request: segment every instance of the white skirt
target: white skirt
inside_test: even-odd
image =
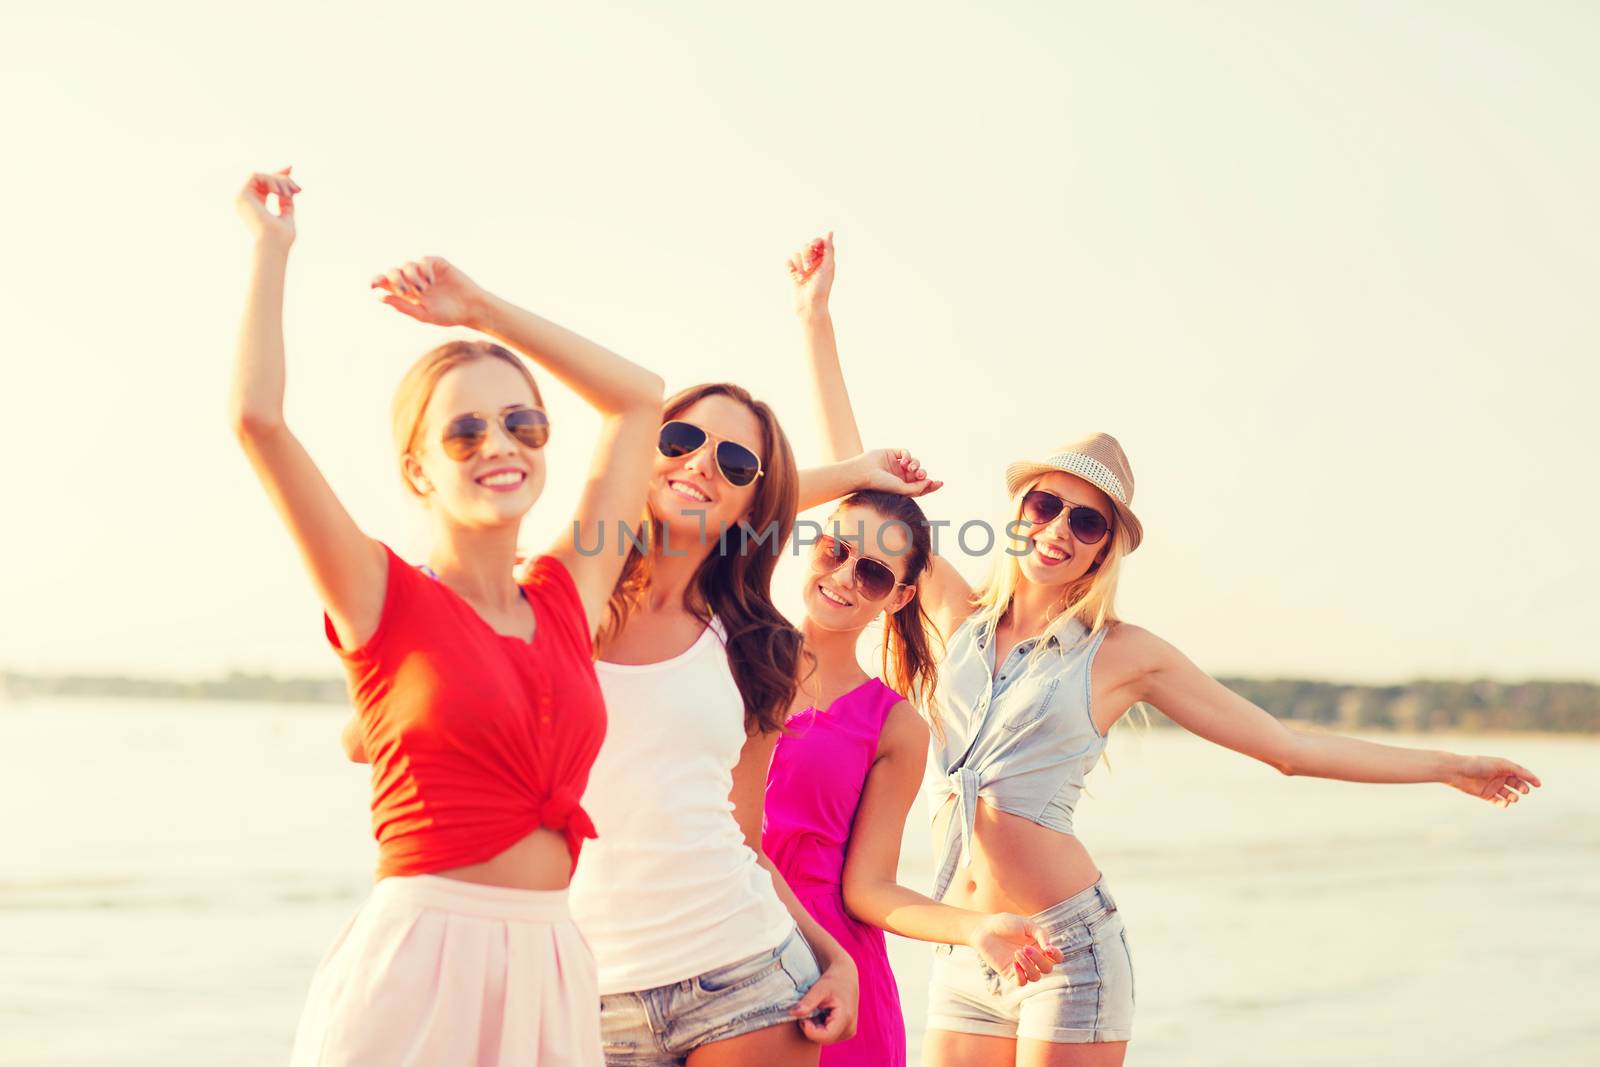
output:
[[[337,939],[315,974],[296,1038],[291,1067],[527,1067],[602,1067],[597,971],[590,951],[569,915],[566,891],[538,891],[488,886],[428,875],[383,878]]]

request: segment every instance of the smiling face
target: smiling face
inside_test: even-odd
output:
[[[888,568],[897,583],[905,582],[913,542],[905,523],[888,518],[868,507],[843,507],[824,525],[823,538],[841,541],[840,551],[848,550],[849,558],[830,571],[825,549],[813,547],[802,592],[807,619],[820,629],[837,632],[860,632],[882,612],[894,613],[906,604],[914,593],[914,586],[898,584],[885,596],[872,600],[858,578],[857,561],[864,556]]]
[[[1095,544],[1084,544],[1075,537],[1070,529],[1069,514],[1074,507],[1088,507],[1099,513],[1106,521],[1108,530],[1114,528],[1116,516],[1111,500],[1103,491],[1083,479],[1064,472],[1049,472],[1027,487],[1053,493],[1067,503],[1060,514],[1047,523],[1032,526],[1023,521],[1018,528],[1018,536],[1027,539],[1029,551],[1017,558],[1021,576],[1024,580],[1043,586],[1064,586],[1084,577],[1108,552],[1112,542],[1112,533],[1108,533]]]
[[[465,527],[486,527],[519,522],[542,493],[546,472],[542,450],[527,446],[508,433],[501,419],[507,411],[541,406],[526,376],[515,366],[496,358],[477,358],[456,365],[440,376],[419,422],[412,449],[405,457],[405,477],[439,515]],[[488,433],[476,450],[458,461],[447,454],[442,440],[454,419],[476,413],[488,423]]]
[[[715,455],[717,444],[729,440],[751,450],[767,466],[761,422],[750,408],[728,395],[714,394],[703,397],[681,411],[669,414],[668,418],[692,424],[708,434],[706,444],[687,456],[669,457],[657,454],[648,500],[650,513],[669,530],[669,543],[692,552],[701,545],[702,531],[707,545],[715,545],[720,530],[733,528],[750,513],[763,476],[743,487],[731,484],[720,472]]]

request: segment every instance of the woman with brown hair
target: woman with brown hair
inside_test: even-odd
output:
[[[867,488],[840,501],[817,539],[802,586],[806,650],[816,659],[768,769],[764,846],[804,905],[851,953],[860,976],[857,1035],[822,1050],[822,1067],[904,1067],[908,1046],[896,981],[889,964],[884,931],[927,941],[968,945],[993,967],[1024,984],[1048,973],[1059,958],[1041,930],[1021,915],[983,912],[941,904],[898,884],[897,872],[907,816],[919,788],[928,754],[930,729],[912,705],[926,702],[936,684],[939,649],[922,604],[921,581],[932,556],[931,529],[919,505],[907,495]],[[821,387],[818,406],[828,459],[866,464],[858,429],[844,393],[828,304],[834,275],[832,234],[791,258],[789,270],[813,378]],[[881,679],[867,676],[856,655],[861,634],[878,618],[883,620]]]
[[[689,388],[668,399],[662,413],[644,523],[628,543],[594,545],[602,554],[626,551],[626,563],[610,601],[595,666],[608,710],[608,730],[585,800],[599,833],[573,883],[573,912],[599,963],[604,1055],[614,1065],[814,1064],[818,1046],[850,1035],[856,1010],[856,971],[849,955],[810,917],[761,851],[762,800],[767,766],[802,667],[801,637],[770,601],[771,576],[794,523],[799,477],[787,439],[770,408],[736,385],[721,383]]]
[[[422,322],[470,326],[521,351],[592,404],[603,416],[602,433],[570,532],[534,561],[521,584],[512,578],[519,527],[544,487],[549,424],[538,386],[524,364],[501,344],[479,340],[448,343],[422,356],[401,381],[393,407],[398,466],[405,486],[425,507],[434,533],[426,567],[413,567],[356,525],[284,419],[283,291],[300,186],[285,172],[251,175],[236,200],[255,241],[250,286],[234,365],[232,427],[297,547],[326,611],[326,636],[344,663],[357,715],[345,738],[351,753],[372,762],[372,817],[379,848],[378,883],[316,971],[291,1058],[295,1065],[518,1063],[599,1065],[595,964],[568,912],[566,888],[583,842],[595,833],[579,802],[606,725],[591,658],[592,639],[622,560],[579,553],[575,538],[638,513],[649,470],[649,449],[662,389],[659,377],[483,290],[442,259],[411,262],[376,279],[388,304]]]
[[[1024,986],[1012,984],[971,946],[939,945],[931,980],[924,1062],[929,1067],[1115,1067],[1123,1062],[1135,1012],[1133,970],[1124,923],[1094,861],[1072,830],[1072,813],[1088,772],[1103,755],[1108,731],[1134,704],[1149,703],[1198,736],[1261,761],[1286,774],[1374,783],[1438,782],[1504,807],[1540,784],[1537,776],[1509,760],[1412,749],[1293,729],[1206,675],[1171,644],[1117,617],[1114,594],[1123,560],[1142,542],[1143,528],[1133,509],[1134,474],[1118,441],[1103,432],[1069,441],[1041,458],[1014,462],[1004,472],[1010,500],[1002,551],[990,580],[976,591],[936,552],[921,577],[921,595],[945,649],[935,690],[925,709],[939,723],[925,780],[936,806],[935,829],[943,844],[932,896],[973,911],[1021,913],[1043,930],[1062,958],[1052,972]],[[841,374],[814,362],[829,422],[853,421]],[[932,485],[916,460],[900,463],[901,493],[920,494]]]

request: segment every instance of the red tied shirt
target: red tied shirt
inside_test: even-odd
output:
[[[537,621],[532,642],[498,633],[449,587],[421,573],[384,546],[389,560],[385,597],[378,629],[360,650],[344,650],[325,617],[327,638],[343,660],[372,770],[374,832],[379,844],[378,877],[421,874],[479,863],[496,856],[541,826],[563,832],[575,868],[583,839],[596,833],[579,802],[605,731],[605,711],[593,664],[589,627],[573,579],[558,559],[540,556],[524,589]]]

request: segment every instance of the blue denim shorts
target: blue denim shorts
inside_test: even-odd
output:
[[[688,1054],[700,1046],[778,1025],[796,1023],[789,1013],[820,976],[817,960],[797,928],[779,946],[682,981],[648,990],[601,996],[601,1021],[604,1056],[609,1067],[674,1067],[685,1064]]]
[[[1125,928],[1116,905],[1101,882],[1029,918],[1046,932],[1052,944],[1063,953],[1063,961],[1038,982],[1019,987],[1013,979],[996,973],[968,946],[938,945],[930,986],[927,1027],[931,1029],[1059,1043],[1116,1042],[1130,1040],[1134,1003],[1134,976]]]

